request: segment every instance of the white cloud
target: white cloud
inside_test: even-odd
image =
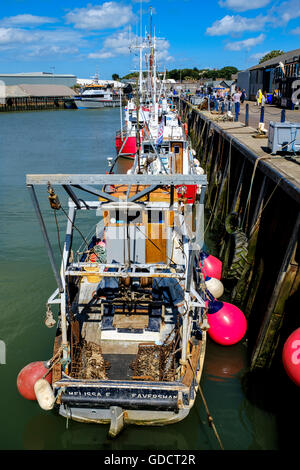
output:
[[[259,52],[251,55],[249,59],[252,60],[257,61],[257,62],[268,53],[270,52],[269,50],[264,52]]]
[[[253,47],[263,42],[265,38],[265,34],[260,34],[260,35],[254,38],[249,38],[244,40],[232,42],[227,43],[225,46],[226,49],[233,51],[248,50]]]
[[[67,14],[66,19],[67,23],[75,24],[73,25],[79,29],[94,30],[101,30],[117,28],[125,25],[134,20],[135,16],[132,11],[132,7],[111,1],[112,2],[106,2],[101,5],[89,5],[85,8],[77,8]]]
[[[296,35],[300,34],[300,27],[298,27],[290,31],[290,33]]]
[[[89,54],[87,58],[94,59],[103,59],[115,57],[123,55],[129,55],[131,50],[131,45],[138,43],[138,37],[129,33],[129,32],[124,30],[115,33],[104,40],[102,49],[98,51]],[[168,62],[173,60],[173,58],[169,53],[169,49],[170,45],[168,41],[164,39],[157,38],[156,42],[157,50],[157,60],[159,64],[162,62]]]
[[[166,62],[170,62],[174,60],[174,58],[170,55],[169,51],[170,45],[169,41],[168,41],[164,39],[157,39],[157,58],[158,66],[160,66],[160,64]]]
[[[229,9],[236,11],[241,11],[239,12],[245,11],[262,8],[263,7],[270,3],[270,0],[253,0],[249,3],[242,0],[223,0],[225,1],[220,0],[219,3],[220,6]]]
[[[240,34],[247,31],[265,31],[266,27],[280,28],[287,24],[289,21],[300,17],[300,0],[288,0],[279,4],[277,3],[269,9],[265,15],[261,14],[253,18],[249,18],[238,15],[226,15],[221,19],[214,22],[211,27],[206,28],[206,33],[211,36],[232,35]],[[221,0],[222,6],[229,5],[235,6],[236,11],[240,5],[239,11],[245,11],[251,9],[255,5],[262,4],[263,1],[266,2],[266,0],[253,0],[249,3],[243,3],[238,0]]]
[[[39,34],[31,31],[14,28],[1,28],[0,26],[0,44],[7,44],[30,43],[35,41],[39,39]]]
[[[3,18],[4,19],[0,20],[0,25],[5,26],[36,26],[45,24],[49,23],[53,23],[57,22],[57,19],[48,17],[36,16],[29,14],[21,14],[15,16]]]
[[[275,26],[280,26],[284,23],[288,23],[289,21],[300,17],[300,0],[289,0],[284,2],[279,5],[274,6],[270,11],[271,21]]]
[[[121,55],[129,55],[130,51],[129,47],[136,36],[130,38],[128,31],[120,31],[108,37],[104,40],[102,49],[94,53],[90,53],[87,57],[94,59],[102,59],[109,58]]]
[[[261,30],[264,26],[266,22],[266,18],[261,15],[255,18],[248,18],[237,15],[233,16],[227,15],[220,20],[215,21],[211,27],[207,28],[206,33],[212,36],[218,36],[230,34],[235,35],[233,34],[241,33],[247,31],[257,31]]]
[[[78,54],[80,46],[87,46],[88,42],[83,38],[81,33],[63,28],[52,30],[36,30],[16,28],[4,28],[0,27],[0,49],[4,54],[6,53],[8,58],[22,60],[27,60],[34,57],[59,56],[65,55]]]
[[[93,59],[105,59],[115,57],[113,53],[109,51],[98,51],[100,52],[90,53],[88,56],[88,58]]]
[[[55,56],[68,54],[77,54],[79,51],[77,47],[67,47],[56,45],[48,46],[44,45],[44,46],[35,45],[31,50],[28,55],[28,57],[45,57],[54,55]]]

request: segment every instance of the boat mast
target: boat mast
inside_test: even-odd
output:
[[[142,69],[143,65],[142,52],[143,48],[142,43],[142,0],[140,2],[140,38],[139,57],[139,90],[141,99],[142,99],[143,91],[143,73]]]

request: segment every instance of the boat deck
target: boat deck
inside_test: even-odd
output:
[[[166,339],[172,341],[175,337],[175,331],[176,315],[173,308],[169,307],[163,308],[150,308],[144,312],[130,315],[120,313],[117,307],[103,304],[100,300],[93,297],[98,285],[97,275],[95,275],[96,282],[91,282],[85,277],[81,280],[78,298],[73,302],[72,307],[80,326],[82,346],[74,345],[73,356],[75,375],[79,378],[81,373],[86,373],[87,365],[93,363],[97,375],[88,378],[98,378],[108,380],[137,380],[139,375],[147,380],[163,377],[162,372],[166,363],[166,358],[171,351],[170,347],[162,346]]]

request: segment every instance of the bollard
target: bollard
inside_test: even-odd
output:
[[[285,113],[285,109],[282,109],[281,114],[281,121],[282,123],[285,122],[285,116],[286,118]]]
[[[245,117],[245,126],[249,126],[249,105],[247,102],[246,106]]]
[[[264,106],[261,107],[260,119],[260,123],[264,123]]]
[[[224,114],[224,102],[222,102],[221,109],[221,113]]]
[[[240,110],[240,104],[239,102],[235,102],[235,122],[239,121],[238,120],[238,118]]]

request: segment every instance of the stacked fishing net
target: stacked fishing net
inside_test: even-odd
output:
[[[81,345],[77,345],[73,352],[73,355],[71,367],[71,376],[75,378],[97,380],[107,380],[107,370],[110,368],[110,364],[104,360],[102,353],[101,348],[98,344],[91,342],[87,342],[84,340]]]
[[[158,345],[148,344],[139,345],[138,352],[136,359],[131,365],[133,371],[133,375],[132,379],[137,380],[166,381],[174,381],[176,372],[175,359],[175,355],[172,354],[173,348],[172,342],[168,345]]]

